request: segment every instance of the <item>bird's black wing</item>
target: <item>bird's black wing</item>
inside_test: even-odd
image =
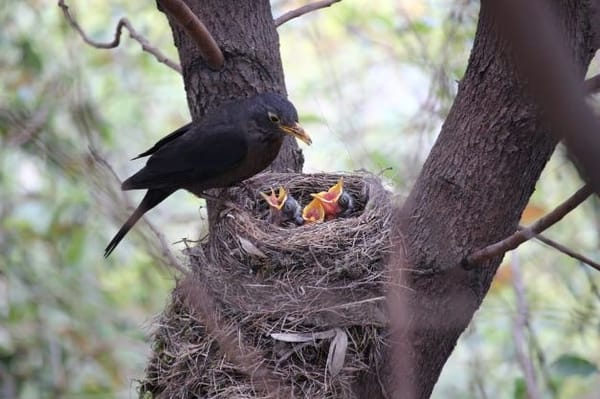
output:
[[[207,127],[191,127],[184,133],[160,146],[149,159],[145,167],[122,183],[123,190],[140,189],[179,188],[193,183],[197,184],[210,179],[216,178],[238,166],[247,154],[247,143],[243,129],[225,124]]]
[[[133,160],[141,158],[150,155],[154,153],[161,147],[184,134],[192,127],[192,123],[188,123],[164,137],[157,142],[149,149],[144,152],[140,153],[139,155],[132,159]]]

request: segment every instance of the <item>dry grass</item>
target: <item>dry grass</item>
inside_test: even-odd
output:
[[[282,185],[303,204],[309,203],[311,192],[325,190],[337,181],[341,175],[317,174],[263,174],[247,181],[244,187],[230,189],[231,201],[237,205],[226,211],[208,241],[188,250],[191,273],[181,280],[172,295],[172,301],[161,316],[154,334],[153,354],[140,387],[141,398],[353,398],[353,386],[361,374],[372,373],[384,347],[382,332],[387,323],[384,300],[385,259],[391,248],[391,195],[372,174],[344,174],[345,187],[356,200],[356,209],[349,217],[311,225],[278,227],[267,222],[268,207],[257,193]]]

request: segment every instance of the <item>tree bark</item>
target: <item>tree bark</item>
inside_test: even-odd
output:
[[[557,142],[544,125],[539,111],[527,93],[525,83],[517,76],[507,43],[500,38],[492,17],[487,9],[487,2],[483,0],[474,44],[465,75],[459,85],[458,93],[440,134],[399,216],[404,243],[404,254],[396,256],[391,265],[401,271],[401,284],[409,288],[390,297],[390,306],[394,320],[394,352],[387,360],[387,382],[393,398],[429,398],[445,363],[488,290],[501,258],[497,257],[469,272],[460,267],[461,259],[475,250],[502,239],[516,230],[522,212],[534,190],[537,181]],[[571,52],[582,79],[595,50],[591,22],[591,6],[589,2],[564,1],[555,5]]]
[[[194,120],[200,119],[206,112],[233,98],[246,97],[262,92],[275,92],[287,96],[279,49],[279,39],[271,12],[269,0],[189,0],[185,2],[204,23],[215,39],[225,57],[225,66],[219,71],[212,71],[202,59],[196,44],[176,21],[167,14],[180,60],[189,109]],[[272,172],[301,172],[304,160],[302,152],[293,138],[286,136],[279,155],[269,168]],[[219,212],[214,201],[208,201],[209,222],[211,226]]]

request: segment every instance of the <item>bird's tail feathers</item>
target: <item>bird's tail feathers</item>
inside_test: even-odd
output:
[[[107,246],[104,253],[104,257],[107,258],[113,251],[123,238],[142,216],[148,211],[153,208],[175,191],[171,189],[162,190],[155,189],[148,190],[138,207],[123,225]]]

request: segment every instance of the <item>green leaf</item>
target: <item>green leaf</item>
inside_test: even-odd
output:
[[[526,387],[525,382],[523,378],[518,378],[514,380],[513,398],[516,399],[526,399],[527,395]]]
[[[20,49],[21,53],[21,65],[32,72],[38,73],[41,71],[43,63],[42,64],[42,59],[39,54],[34,47],[34,45],[30,39],[26,37],[22,37],[17,43]]]
[[[86,233],[85,229],[79,228],[75,228],[70,231],[71,238],[68,243],[66,253],[66,259],[70,264],[74,264],[81,260],[83,256],[86,249],[85,245],[86,243]]]
[[[551,364],[550,370],[557,375],[561,377],[580,376],[587,376],[598,372],[598,367],[593,363],[581,357],[571,354],[563,354]]]

